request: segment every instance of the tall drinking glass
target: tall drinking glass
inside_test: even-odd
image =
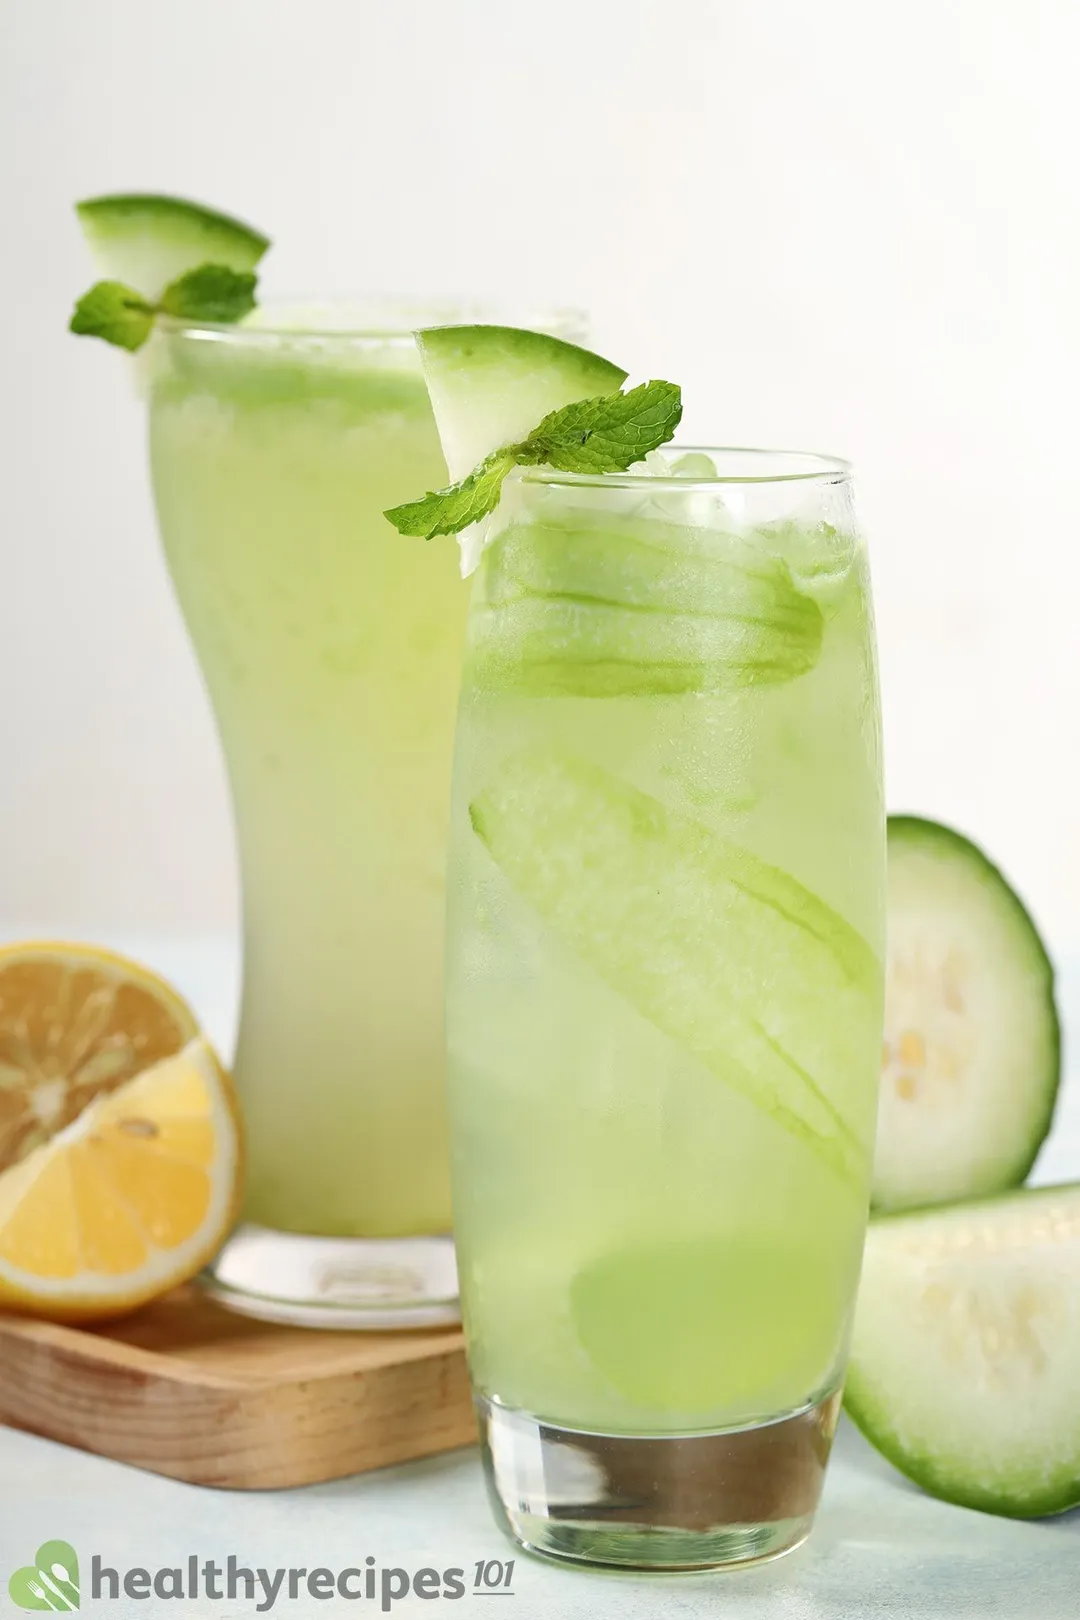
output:
[[[383,314],[364,330],[316,329],[264,329],[165,324],[151,366],[151,458],[166,556],[215,710],[229,774],[241,859],[244,925],[242,1012],[235,1072],[248,1132],[246,1222],[211,1269],[211,1287],[248,1314],[334,1327],[423,1324],[456,1317],[444,1092],[443,991],[444,871],[453,727],[467,596],[452,540],[431,545],[402,539],[382,517],[383,508],[445,482],[445,468],[410,329],[425,322],[414,313]]]
[[[779,1555],[809,1532],[835,1427],[867,1212],[882,1024],[885,849],[877,677],[868,573],[846,463],[802,454],[718,450],[683,455],[679,477],[524,475],[510,526],[485,553],[471,598],[457,739],[449,885],[448,1026],[455,1225],[469,1353],[493,1508],[521,1544],[566,1560],[651,1567],[706,1567]]]

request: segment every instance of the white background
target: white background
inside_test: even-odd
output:
[[[0,263],[0,927],[106,934],[226,931],[235,919],[235,875],[227,803],[211,719],[159,558],[145,469],[142,416],[118,354],[64,332],[71,303],[92,277],[69,205],[108,189],[163,189],[192,195],[247,215],[276,238],[263,285],[277,291],[448,293],[577,301],[593,311],[594,344],[639,374],[682,381],[694,438],[821,448],[853,457],[875,558],[891,805],[950,819],[979,838],[1016,880],[1060,949],[1077,943],[1080,871],[1076,826],[1080,524],[1076,518],[1080,6],[1069,0],[599,0],[0,0],[0,183],[5,225]]]

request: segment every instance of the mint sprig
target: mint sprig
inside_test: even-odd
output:
[[[430,492],[418,500],[387,510],[384,514],[401,534],[429,539],[441,534],[455,534],[486,516],[498,505],[504,480],[516,463],[514,452],[518,447],[512,447],[507,450],[494,452],[463,480],[443,490]]]
[[[672,438],[682,416],[681,390],[677,385],[655,380],[625,392],[576,402],[549,414],[519,447],[519,464],[550,465],[559,470],[581,473],[604,473],[624,470]]]
[[[151,333],[155,316],[154,306],[133,289],[119,282],[104,280],[95,284],[77,303],[70,322],[70,330],[79,335],[92,335],[132,352],[139,350]]]
[[[384,514],[400,534],[430,539],[441,534],[455,534],[491,513],[498,504],[504,479],[514,466],[548,465],[557,470],[585,474],[623,471],[673,437],[683,413],[679,386],[655,379],[631,390],[575,402],[551,413],[522,441],[493,452],[466,478],[440,491],[427,492],[422,498],[387,510]]]
[[[252,272],[237,272],[223,265],[205,264],[183,274],[167,286],[156,303],[120,281],[97,282],[76,304],[69,328],[75,334],[95,336],[134,353],[149,339],[159,313],[183,319],[224,324],[234,324],[255,307],[256,275]]]
[[[237,272],[225,266],[209,263],[189,271],[167,286],[160,298],[159,308],[162,313],[185,319],[231,325],[254,309],[257,278],[255,272]]]

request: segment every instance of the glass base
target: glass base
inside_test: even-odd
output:
[[[403,1330],[455,1324],[460,1321],[456,1264],[450,1236],[376,1239],[327,1238],[279,1232],[248,1223],[239,1227],[203,1274],[202,1285],[221,1304],[238,1313],[266,1321],[324,1329]]]
[[[768,1423],[735,1430],[674,1436],[619,1436],[561,1428],[478,1395],[477,1404],[488,1489],[497,1520],[524,1549],[564,1562],[668,1571],[714,1569],[777,1558],[802,1544],[812,1527],[841,1404],[838,1391],[821,1402]]]

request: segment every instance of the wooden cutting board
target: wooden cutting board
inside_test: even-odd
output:
[[[476,1433],[460,1329],[443,1328],[405,1333],[319,1332],[258,1322],[230,1314],[190,1285],[118,1322],[88,1329],[0,1315],[0,1421],[163,1475],[198,1484],[245,1489],[272,1489],[324,1481],[473,1443]]]

